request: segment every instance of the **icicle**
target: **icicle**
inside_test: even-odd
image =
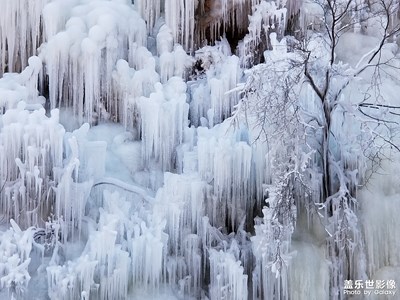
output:
[[[210,252],[210,295],[212,299],[248,299],[247,280],[247,275],[243,274],[243,268],[240,263],[230,252],[217,251],[212,249]]]
[[[191,111],[192,122],[197,125],[201,124],[200,120],[205,117],[208,118],[209,126],[220,123],[231,115],[235,106],[239,100],[238,94],[235,90],[242,77],[242,71],[239,65],[239,58],[235,56],[230,55],[230,47],[225,38],[217,45],[216,49],[211,47],[206,47],[195,53],[202,62],[202,67],[206,69],[206,75],[207,85],[201,83],[191,85],[191,92],[192,99],[191,104]],[[207,93],[211,94],[208,97]]]
[[[62,266],[50,266],[46,268],[48,280],[48,295],[50,299],[70,300],[75,299],[80,299],[82,294],[89,296],[94,287],[94,274],[97,263],[96,261],[92,261],[86,256],[82,256],[75,261]]]
[[[174,164],[175,148],[183,141],[183,129],[186,123],[188,112],[188,106],[186,102],[186,84],[179,78],[173,76],[164,87],[159,83],[155,85],[156,92],[151,94],[149,98],[142,97],[139,104],[141,115],[141,136],[143,137],[142,150],[146,165],[153,158],[161,164],[163,170],[168,170],[172,168]]]
[[[162,83],[164,83],[173,76],[186,77],[186,73],[188,68],[192,66],[192,60],[186,53],[183,49],[181,45],[175,45],[173,50],[173,37],[171,32],[167,25],[163,25],[160,29],[157,35],[157,51],[159,55],[159,65],[161,80]]]
[[[204,128],[198,128],[198,158],[199,172],[203,180],[207,182],[212,182],[214,193],[218,200],[211,203],[207,208],[207,215],[211,217],[213,226],[224,226],[227,217],[233,229],[237,227],[245,214],[250,212],[248,205],[252,205],[245,200],[247,195],[251,193],[250,182],[250,177],[252,165],[252,151],[250,146],[243,142],[235,143],[235,135],[231,140],[222,137],[218,140],[209,136],[210,132]],[[227,215],[220,216],[217,212],[220,211],[228,211]],[[225,129],[220,130],[226,134]]]
[[[49,87],[51,107],[66,106],[73,106],[73,110],[80,122],[86,121],[90,123],[95,123],[100,119],[113,119],[118,120],[123,118],[119,115],[123,110],[118,102],[113,97],[115,93],[112,82],[112,75],[116,62],[120,59],[131,59],[132,51],[128,49],[128,43],[140,47],[146,44],[146,33],[144,22],[128,3],[104,1],[97,2],[91,2],[86,3],[72,9],[64,32],[50,33],[49,41],[41,48],[41,55],[45,62],[45,70],[49,78]],[[58,26],[49,24],[50,29]],[[50,7],[48,12],[57,9]]]
[[[45,203],[46,195],[47,191],[50,187],[52,181],[57,179],[46,176],[53,168],[62,166],[62,143],[65,131],[58,123],[58,115],[54,112],[51,117],[46,117],[44,109],[37,110],[30,113],[24,109],[25,104],[20,104],[17,109],[9,109],[2,117],[3,127],[0,134],[0,149],[1,153],[0,166],[0,175],[1,181],[5,188],[5,193],[1,193],[0,197],[1,201],[1,211],[9,218],[15,217],[22,227],[34,225],[39,225],[41,213],[46,212],[48,208]],[[22,210],[26,212],[21,214]]]
[[[135,52],[135,57],[134,64],[139,69],[137,70],[130,68],[127,62],[123,60],[119,60],[117,64],[116,69],[113,73],[113,90],[118,100],[115,103],[121,102],[118,108],[119,114],[119,118],[126,128],[140,128],[140,120],[141,116],[140,109],[140,96],[149,97],[151,93],[155,91],[154,85],[161,80],[158,74],[155,70],[155,62],[153,58],[146,48],[140,46]]]
[[[132,271],[135,284],[144,285],[146,289],[158,289],[162,281],[162,277],[164,262],[164,249],[163,241],[160,236],[155,235],[147,228],[145,224],[142,223],[137,229],[135,236],[132,240]]]
[[[85,211],[85,206],[89,196],[93,183],[93,179],[104,174],[105,164],[105,143],[99,142],[86,142],[86,135],[89,128],[87,124],[71,134],[68,134],[68,144],[69,162],[62,171],[59,183],[56,188],[56,195],[55,210],[56,216],[61,217],[70,225],[63,228],[62,236],[64,241],[71,239],[73,240],[75,236],[75,226],[78,230],[79,237],[82,229],[82,221]],[[93,161],[93,146],[96,146],[96,162]],[[80,172],[80,168],[84,168],[85,173]],[[88,177],[89,181],[82,181]]]
[[[178,0],[165,0],[165,21],[167,25],[171,30],[175,41],[181,43],[184,48],[188,51],[192,51],[193,49],[194,34],[195,14],[195,9],[194,5],[195,1],[185,1],[185,2]]]
[[[140,1],[135,1],[135,7],[141,16],[146,22],[147,28],[150,33],[152,30],[161,13],[161,1],[155,0],[142,0]]]
[[[23,0],[10,1],[4,0],[0,2],[2,8],[0,14],[0,77],[5,71],[12,72],[16,72],[20,71],[27,66],[27,61],[29,57],[36,54],[37,49],[43,40],[41,23],[42,19],[42,9],[50,0],[27,1]]]

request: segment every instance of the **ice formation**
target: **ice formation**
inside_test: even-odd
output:
[[[24,231],[23,232],[12,218],[10,221],[12,227],[6,231],[2,233],[0,246],[1,256],[0,266],[1,274],[0,287],[7,289],[12,289],[19,294],[23,294],[23,292],[27,286],[31,276],[29,275],[28,266],[31,260],[30,255],[34,245],[33,234],[35,228],[30,228]]]
[[[196,55],[201,62],[202,66],[205,70],[205,76],[194,82],[190,83],[189,87],[191,96],[190,105],[190,119],[192,124],[196,126],[207,126],[212,127],[216,124],[220,123],[231,115],[233,111],[233,107],[238,103],[239,97],[236,88],[243,76],[243,71],[240,67],[240,59],[236,56],[231,54],[230,46],[227,40],[225,39],[217,43],[215,47],[204,47],[197,51]]]
[[[211,277],[210,295],[211,299],[248,299],[247,282],[247,275],[242,274],[244,269],[231,253],[226,253],[222,251],[218,252],[215,250],[211,250],[210,257],[210,271],[212,278]]]
[[[397,248],[398,242],[398,231],[393,231],[389,234],[386,232],[392,228],[396,228],[398,220],[394,215],[393,206],[397,206],[399,200],[398,196],[400,192],[396,183],[399,178],[398,174],[390,172],[399,165],[393,162],[393,165],[385,165],[382,171],[385,172],[381,175],[373,175],[372,184],[377,190],[371,191],[363,191],[362,198],[364,201],[362,208],[365,212],[364,217],[362,221],[366,239],[367,256],[369,263],[367,270],[369,275],[372,276],[382,268],[388,265],[393,266],[398,266],[400,257]],[[373,226],[368,220],[373,215],[377,220],[377,225]],[[372,201],[378,197],[381,201]],[[385,247],[378,247],[384,243]],[[394,174],[389,176],[388,174]]]
[[[49,88],[49,97],[52,108],[59,107],[73,107],[75,114],[79,116],[81,122],[85,121],[94,122],[94,119],[107,119],[113,116],[118,120],[119,105],[118,101],[113,101],[112,75],[116,62],[120,59],[127,59],[131,57],[129,48],[135,46],[146,46],[146,25],[136,12],[124,1],[117,2],[113,1],[92,1],[67,9],[60,3],[52,8],[50,13],[56,12],[60,14],[62,9],[66,20],[65,27],[51,37],[41,48],[41,55],[45,61],[45,76],[44,80],[48,80]],[[58,25],[50,23],[47,31],[56,31],[50,27]]]
[[[0,18],[0,55],[1,59],[0,64],[0,73],[9,72],[20,72],[25,68],[29,57],[37,54],[37,49],[43,40],[42,32],[43,30],[43,8],[51,0],[41,0],[32,2],[26,1],[6,1],[1,1],[2,8]]]
[[[317,31],[319,12],[306,1],[268,1],[84,0],[0,0],[0,72],[3,76],[0,80],[0,212],[2,223],[0,229],[0,298],[26,299],[39,283],[36,293],[44,299],[157,299],[165,294],[178,299],[343,299],[343,279],[394,279],[400,263],[396,214],[398,205],[397,176],[386,182],[380,176],[370,178],[372,190],[359,193],[362,203],[345,202],[348,193],[355,194],[371,167],[359,150],[364,148],[367,155],[373,155],[384,138],[394,133],[395,125],[378,129],[347,117],[359,113],[360,91],[368,91],[369,72],[365,77],[358,76],[359,63],[337,63],[335,83],[338,88],[344,79],[336,74],[353,74],[357,81],[349,83],[350,91],[337,101],[331,128],[334,139],[329,145],[335,159],[330,164],[339,171],[331,171],[341,188],[324,203],[319,147],[323,127],[319,123],[321,108],[318,96],[303,77],[302,54],[288,50],[290,40],[281,37],[296,19],[307,32]],[[323,39],[311,35],[309,45],[316,55],[308,60],[316,70],[327,63]],[[385,69],[383,97],[394,98],[398,93],[391,78],[398,76],[396,71]],[[244,34],[235,55],[227,33],[232,29]],[[371,104],[376,121],[383,117],[395,123],[395,114]],[[383,46],[382,56],[390,61],[395,60],[397,48],[393,43]],[[364,139],[371,132],[379,141],[372,146]],[[361,39],[356,25],[350,38]],[[355,6],[352,17],[362,20]],[[215,45],[203,46],[207,38]]]
[[[46,117],[44,108],[36,110],[31,113],[25,109],[27,105],[21,101],[15,109],[8,109],[2,117],[2,130],[0,136],[1,162],[0,171],[3,190],[0,196],[1,200],[2,213],[8,218],[14,218],[18,223],[36,226],[41,223],[41,218],[46,216],[50,207],[46,200],[51,189],[57,183],[57,179],[53,172],[53,168],[59,168],[63,166],[63,139],[65,131],[62,126],[58,124],[58,111],[53,111],[51,117]]]
[[[37,107],[41,107],[45,100],[45,98],[39,95],[37,78],[42,68],[42,61],[36,56],[31,56],[28,61],[28,66],[20,73],[6,73],[0,80],[0,113],[4,114],[7,109],[17,108],[18,103],[22,101],[33,108]]]
[[[248,32],[239,45],[239,51],[241,60],[241,64],[247,66],[252,64],[257,61],[256,54],[260,55],[259,50],[257,48],[263,38],[262,42],[270,46],[269,33],[274,32],[281,32],[285,27],[288,12],[286,6],[280,4],[279,1],[260,1],[259,5],[256,5],[253,12],[249,17],[249,23]]]

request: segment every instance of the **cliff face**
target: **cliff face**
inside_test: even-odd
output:
[[[228,38],[237,39],[244,36],[249,24],[248,17],[251,13],[251,1],[237,1],[215,0],[200,0],[199,4],[196,10],[196,16],[195,37],[197,45],[200,46],[208,43],[212,43],[225,34]]]
[[[301,0],[275,1],[245,0],[235,0],[231,1],[223,0],[199,0],[195,12],[195,33],[194,31],[195,49],[207,44],[212,44],[222,36],[225,36],[230,42],[232,50],[235,50],[238,43],[248,33],[249,23],[249,16],[253,15],[257,9],[256,6],[262,2],[275,2],[278,9],[286,7],[285,21],[284,19],[285,26],[282,31],[290,33],[294,31],[298,23],[299,11],[302,2]],[[278,21],[272,18],[264,21],[273,24]]]

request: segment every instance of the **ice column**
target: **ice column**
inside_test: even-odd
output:
[[[194,33],[195,19],[195,1],[166,0],[165,1],[165,19],[166,23],[171,30],[174,37],[175,42],[179,42],[188,51],[193,50]]]
[[[168,279],[170,283],[179,283],[181,292],[192,295],[198,295],[201,285],[202,257],[200,249],[201,241],[201,232],[203,232],[203,224],[202,219],[204,212],[203,205],[206,195],[206,183],[201,181],[199,177],[192,174],[179,174],[165,173],[164,185],[158,192],[156,198],[156,204],[154,208],[155,215],[157,219],[166,219],[166,225],[165,231],[168,235],[168,258],[167,269]]]
[[[147,29],[150,33],[161,14],[161,1],[157,0],[140,0],[138,1],[134,1],[136,10],[138,11],[142,18],[146,21]]]
[[[1,9],[0,14],[0,77],[5,71],[12,72],[18,72],[25,68],[29,57],[36,54],[37,49],[42,41],[42,28],[41,24],[42,18],[42,8],[51,0],[39,0],[35,1],[23,0],[7,1],[9,0],[1,0],[0,5]]]
[[[118,118],[125,127],[129,129],[135,127],[140,128],[141,124],[140,99],[142,97],[149,97],[155,90],[154,85],[161,80],[158,74],[155,70],[155,61],[150,52],[144,47],[139,47],[134,51],[133,64],[137,68],[130,68],[128,62],[124,60],[119,60],[113,73],[113,88],[115,97],[119,100],[114,102],[119,103],[117,109],[119,113],[119,118]]]
[[[52,174],[53,168],[62,166],[63,152],[62,146],[65,130],[58,122],[58,111],[53,111],[51,117],[46,117],[44,108],[31,112],[24,110],[25,104],[21,102],[17,109],[8,110],[2,118],[3,126],[0,135],[0,174],[3,190],[0,195],[0,203],[1,211],[9,218],[13,217],[24,227],[32,225],[38,226],[42,217],[46,218],[50,204],[46,200],[51,188],[58,179],[48,174]]]
[[[251,179],[252,157],[252,149],[246,142],[237,142],[235,135],[226,137],[221,136],[218,140],[211,133],[212,131],[205,128],[198,128],[198,158],[199,174],[204,181],[212,183],[214,194],[218,200],[211,201],[207,203],[207,215],[210,216],[212,224],[217,227],[229,224],[232,228],[236,228],[245,216],[252,218],[251,213],[253,204],[251,199],[252,191]],[[227,135],[228,128],[226,127],[219,129]],[[219,211],[228,212],[220,215]]]
[[[244,274],[244,270],[240,263],[232,253],[211,249],[210,254],[210,295],[211,299],[230,299],[235,300],[244,299],[248,299],[248,292],[247,288],[248,284],[248,276]]]
[[[51,265],[47,268],[49,292],[50,299],[66,299],[66,300],[95,298],[96,299],[127,299],[128,287],[134,278],[131,272],[141,272],[142,275],[155,269],[149,265],[145,265],[139,270],[135,269],[131,269],[131,259],[139,259],[142,261],[143,257],[147,252],[136,253],[132,243],[135,245],[135,226],[137,220],[133,217],[130,219],[132,213],[130,203],[116,193],[111,193],[105,190],[104,195],[104,207],[99,209],[100,215],[98,223],[98,229],[89,232],[89,238],[85,247],[80,257],[62,266]],[[149,263],[155,263],[158,259],[153,254],[150,259],[145,260]],[[150,246],[149,249],[159,249]]]
[[[153,159],[160,163],[163,170],[170,170],[175,166],[176,153],[175,151],[177,146],[182,143],[183,139],[184,128],[187,124],[188,108],[186,101],[186,85],[181,78],[173,77],[163,86],[159,83],[155,85],[156,91],[151,94],[149,98],[141,97],[139,105],[141,124],[141,134],[143,141],[143,147],[142,151],[146,165]]]
[[[147,32],[144,22],[128,3],[109,1],[92,1],[73,8],[70,17],[66,23],[65,30],[53,35],[40,51],[45,63],[45,68],[49,81],[49,96],[52,107],[65,106],[72,106],[81,123],[85,120],[91,123],[95,123],[100,119],[109,119],[120,120],[120,103],[115,101],[112,80],[112,74],[118,59],[128,59],[130,51],[129,47],[146,45]]]
[[[230,55],[230,49],[227,41],[224,38],[218,45],[218,47],[206,47],[198,51],[197,55],[202,63],[202,67],[206,69],[206,78],[192,84],[190,89],[191,97],[190,110],[191,108],[191,121],[195,126],[204,125],[205,117],[208,121],[208,126],[211,127],[222,122],[222,121],[231,116],[235,105],[239,102],[239,97],[236,88],[241,79],[243,74],[239,64],[239,58],[234,55]],[[225,51],[228,46],[229,50]]]

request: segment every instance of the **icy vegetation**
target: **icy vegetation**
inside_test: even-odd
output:
[[[400,284],[400,188],[399,92],[400,64],[397,40],[400,33],[398,1],[335,0],[331,1],[261,0],[164,0],[0,0],[0,272],[0,299],[105,299],[209,299],[213,300],[278,299],[348,299],[348,281],[386,281],[388,292],[398,292],[393,282]]]

